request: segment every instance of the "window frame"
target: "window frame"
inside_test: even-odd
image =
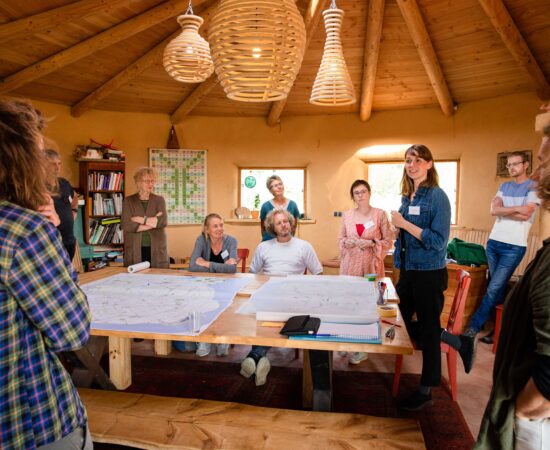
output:
[[[241,203],[241,189],[242,181],[241,174],[243,170],[272,170],[276,171],[281,170],[303,170],[303,182],[304,184],[303,189],[304,195],[303,203],[304,207],[304,211],[300,211],[301,214],[307,215],[307,180],[307,166],[289,166],[291,167],[283,166],[237,166],[238,172],[238,199],[237,197],[238,206],[242,206]],[[284,178],[283,181],[284,184]]]
[[[458,214],[459,212],[460,190],[460,158],[447,158],[443,159],[434,159],[437,168],[437,163],[452,162],[456,163],[457,168],[456,173],[456,177],[455,181],[456,185],[456,193],[455,216],[455,223],[451,223],[451,226],[457,226],[459,223],[459,218]],[[367,161],[363,161],[365,165],[365,171],[364,169],[365,178],[368,182],[369,168],[370,165],[391,164],[405,163],[402,159],[386,159],[388,160]]]

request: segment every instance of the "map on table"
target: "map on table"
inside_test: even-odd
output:
[[[231,303],[235,295],[250,282],[250,278],[231,278],[144,274],[119,274],[80,286],[86,294],[92,314],[92,328],[97,329],[187,335],[194,335],[188,316],[190,312],[201,313],[201,332],[209,326]]]
[[[168,217],[169,225],[186,224],[202,224],[207,212],[207,193],[206,189],[207,175],[207,150],[163,149],[149,148],[149,165],[157,171],[157,180],[155,184],[155,193],[165,198]]]
[[[375,282],[370,282],[363,278],[347,276],[329,276],[294,275],[283,277],[273,277],[252,295],[249,301],[239,309],[238,313],[247,314],[255,313],[257,320],[266,321],[286,321],[289,317],[297,315],[309,315],[320,318],[325,322],[350,323],[371,323],[378,320],[377,307],[377,290]]]

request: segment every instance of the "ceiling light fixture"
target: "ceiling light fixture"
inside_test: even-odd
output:
[[[220,4],[213,16],[209,28],[209,36],[215,68],[218,78],[228,98],[246,102],[264,102],[280,100],[286,98],[294,82],[300,68],[305,50],[306,34],[304,22],[293,0],[220,0]]]
[[[181,34],[172,40],[165,48],[163,58],[163,64],[165,69],[171,77],[178,81],[188,83],[199,83],[204,81],[214,72],[214,66],[211,58],[209,43],[198,34],[199,27],[203,24],[203,19],[199,16],[194,15],[192,7],[192,1],[189,0],[189,5],[185,14],[178,16],[177,20],[182,28]]]
[[[340,34],[344,15],[344,11],[337,8],[335,0],[332,0],[330,8],[323,11],[326,33],[327,35],[324,50],[320,67],[313,85],[310,100],[311,104],[323,106],[340,106],[352,104],[356,102],[355,92],[353,86],[344,58]]]

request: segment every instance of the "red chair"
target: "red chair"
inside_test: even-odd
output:
[[[503,304],[496,306],[496,311],[495,326],[493,340],[492,353],[495,354],[497,349],[498,341],[500,332],[501,324],[501,320],[503,308]]]
[[[237,249],[237,256],[241,263],[241,272],[244,273],[246,272],[246,260],[250,253],[249,249],[245,248],[239,248],[241,249]]]
[[[462,324],[466,300],[470,286],[471,278],[468,272],[459,269],[456,273],[456,277],[457,287],[454,296],[450,312],[446,330],[451,334],[458,335],[462,332]],[[441,352],[447,354],[447,365],[449,376],[449,383],[451,392],[452,400],[456,402],[457,394],[457,375],[457,362],[458,352],[446,343],[441,342]],[[396,355],[395,369],[392,393],[395,398],[397,396],[403,359],[403,355]]]

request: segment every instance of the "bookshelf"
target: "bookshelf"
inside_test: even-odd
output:
[[[87,244],[106,246],[123,246],[121,225],[122,205],[124,197],[125,175],[125,163],[105,160],[85,161],[80,160],[79,165],[79,186],[85,200],[85,205],[83,213],[83,223],[84,239]]]

